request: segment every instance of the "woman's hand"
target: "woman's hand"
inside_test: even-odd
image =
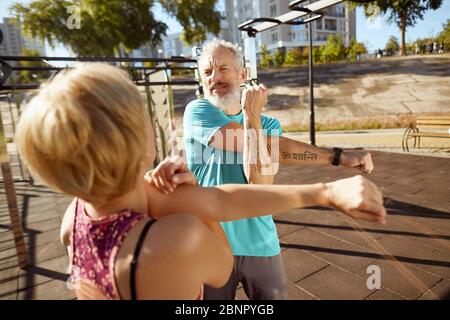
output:
[[[187,184],[196,185],[198,184],[196,179],[192,172],[188,169],[182,158],[178,156],[168,157],[158,164],[158,166],[154,169],[146,172],[144,177],[146,181],[167,194],[173,192],[177,185],[183,184]]]
[[[377,222],[385,226],[386,223],[386,210],[383,204],[383,197],[381,192],[376,185],[367,179],[361,176],[356,176],[354,177],[335,181],[330,183],[326,183],[327,190],[326,193],[329,204],[338,210],[345,213],[353,218]]]

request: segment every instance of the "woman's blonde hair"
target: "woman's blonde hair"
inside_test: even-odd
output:
[[[26,110],[21,116],[17,129],[16,140],[19,151],[26,161],[32,175],[38,176],[49,186],[57,190],[93,203],[102,203],[125,194],[133,189],[138,175],[142,169],[143,162],[148,153],[149,138],[148,133],[149,124],[148,117],[143,100],[137,88],[124,71],[109,65],[97,63],[78,64],[71,70],[57,76],[50,82],[42,87],[36,97],[31,100]]]

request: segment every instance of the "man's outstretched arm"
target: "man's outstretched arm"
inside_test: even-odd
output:
[[[321,148],[288,138],[284,137],[275,137],[267,136],[267,145],[272,155],[272,162],[275,154],[279,159],[279,163],[295,165],[322,164],[331,164],[336,153],[331,149],[325,148]],[[228,151],[243,152],[244,146],[244,130],[243,126],[235,122],[231,122],[218,130],[211,140],[210,146]],[[347,150],[342,153],[339,164],[348,168],[357,168],[366,173],[370,173],[374,168],[370,152],[362,150]]]

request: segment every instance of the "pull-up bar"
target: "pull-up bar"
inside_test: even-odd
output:
[[[28,71],[44,72],[47,71],[58,72],[71,67],[59,67],[51,65],[48,61],[83,62],[98,62],[123,63],[158,63],[164,65],[154,66],[132,66],[120,65],[119,68],[129,71],[143,71],[144,73],[149,71],[172,70],[190,70],[195,71],[198,66],[185,66],[173,65],[170,63],[196,63],[196,59],[189,59],[177,56],[169,58],[133,58],[125,57],[121,58],[111,57],[57,57],[35,56],[0,56],[0,90],[29,90],[39,88],[40,84],[36,83],[32,83],[24,84],[18,83],[3,85],[6,82],[13,72]],[[193,80],[158,82],[150,82],[143,79],[138,80],[134,79],[135,84],[139,86],[183,85],[199,85],[198,81]],[[17,66],[12,63],[23,62],[41,62],[47,65],[39,66]]]
[[[0,56],[0,60],[11,61],[40,61],[44,62],[49,61],[89,62],[143,62],[166,63],[194,63],[198,62],[194,59],[189,59],[182,57],[177,56],[169,58],[145,58],[123,57],[118,58],[116,57],[58,57],[36,56]]]
[[[250,66],[250,81],[257,81],[256,60],[256,43],[255,38],[257,33],[271,28],[275,26],[283,24],[292,25],[301,25],[309,23],[309,74],[310,96],[310,144],[315,145],[315,122],[314,107],[313,84],[312,37],[311,22],[316,20],[322,17],[322,13],[318,11],[318,9],[313,10],[315,7],[323,9],[323,6],[314,6],[313,8],[307,7],[298,7],[300,3],[305,2],[305,0],[298,0],[289,4],[289,10],[293,11],[276,18],[258,18],[247,21],[238,26],[239,30],[247,33],[248,38],[244,39],[246,56],[250,51],[253,57],[249,57],[248,61]],[[309,18],[298,21],[297,19],[305,16],[309,14]],[[337,3],[342,2],[342,0],[334,0],[333,3]],[[254,24],[260,22],[257,26],[253,26]],[[326,4],[328,6],[333,4]],[[324,2],[323,0],[318,2]],[[325,2],[331,2],[327,0]]]

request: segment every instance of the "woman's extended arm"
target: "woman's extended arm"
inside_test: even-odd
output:
[[[147,188],[151,212],[156,218],[176,213],[185,213],[192,214],[203,220],[220,221],[226,221],[285,212],[293,209],[318,205],[325,206],[331,206],[338,210],[343,212],[352,217],[378,222],[384,224],[386,213],[381,192],[373,183],[361,176],[352,177],[325,184],[297,185],[235,185],[231,184],[205,188],[189,185],[180,185],[172,193],[164,194],[151,185]]]

